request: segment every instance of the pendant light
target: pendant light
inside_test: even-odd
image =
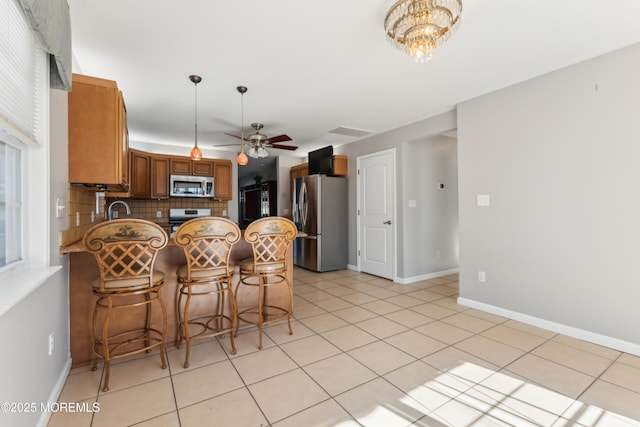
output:
[[[190,156],[192,160],[200,160],[202,157],[202,153],[198,146],[197,138],[198,134],[197,125],[197,84],[201,82],[202,78],[196,75],[190,75],[189,78],[194,84],[195,90],[195,143],[194,148],[190,151]]]
[[[237,157],[237,161],[238,165],[245,166],[248,162],[248,158],[244,151],[244,140],[245,142],[244,136],[243,113],[243,99],[244,95],[247,91],[247,87],[243,86],[237,86],[237,90],[241,95],[241,153]]]

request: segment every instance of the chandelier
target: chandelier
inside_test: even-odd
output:
[[[462,9],[462,0],[398,0],[388,11],[384,21],[385,31],[390,42],[398,49],[408,54],[420,63],[430,60],[435,50],[450,37],[460,24],[460,17]]]

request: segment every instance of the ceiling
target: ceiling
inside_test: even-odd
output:
[[[338,146],[360,138],[330,132],[341,127],[380,133],[453,109],[457,103],[625,46],[640,42],[640,3],[636,0],[612,0],[608,2],[589,0],[463,0],[462,26],[427,64],[418,64],[386,42],[382,24],[387,10],[395,0],[327,0],[323,1],[259,0],[215,1],[207,0],[68,0],[71,16],[75,72],[116,80],[124,94],[127,109],[131,143],[183,146],[186,156],[194,140],[194,86],[187,76],[197,74],[204,78],[198,86],[198,141],[205,154],[213,146],[239,142],[225,133],[240,134],[241,100],[237,85],[249,87],[244,97],[244,125],[248,133],[252,122],[263,122],[266,136],[288,134],[299,148],[294,152],[270,149],[273,155],[305,156],[308,151],[330,145]],[[238,145],[222,148],[239,151]]]

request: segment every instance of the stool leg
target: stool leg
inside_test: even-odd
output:
[[[182,338],[183,330],[182,332],[183,324],[182,305],[183,285],[179,282],[176,288],[176,299],[175,297],[176,305],[175,311],[176,315],[176,333],[175,344],[177,348],[180,348],[182,343]]]
[[[229,277],[226,282],[226,288],[221,296],[222,299],[226,292],[230,300],[231,310],[230,316],[231,320],[231,328],[229,333],[231,346],[232,349],[231,354],[236,355],[236,350],[234,336],[234,329],[236,328],[238,320],[237,319],[237,309],[236,302],[232,291],[231,280]]]
[[[161,368],[165,370],[167,366],[165,356],[165,343],[167,328],[167,313],[165,305],[160,293],[160,289],[157,289],[157,299],[160,305],[163,321],[161,340],[160,348]]]
[[[288,289],[289,299],[289,304],[287,316],[289,330],[289,334],[292,335],[293,333],[291,323],[291,317],[293,309],[293,290],[285,276],[285,283]]]
[[[93,332],[91,338],[91,347],[93,356],[93,360],[91,370],[96,371],[97,370],[98,356],[96,348],[97,343],[98,339],[97,338],[98,334],[97,325],[97,317],[99,305],[101,299],[100,297],[94,306],[92,317],[92,326]]]
[[[242,285],[242,273],[238,282],[235,289],[235,292],[231,293],[233,294],[234,304],[236,308],[236,325],[234,335],[236,337],[238,336],[239,324],[239,320],[237,317],[237,297],[241,283]]]
[[[185,369],[189,367],[189,362],[191,342],[189,331],[189,308],[190,302],[192,295],[192,287],[188,285],[188,291],[186,300],[184,308],[183,325],[183,329],[186,345],[186,353],[184,365],[183,365]]]
[[[111,368],[110,364],[111,362],[110,358],[109,343],[108,335],[109,325],[112,308],[112,298],[107,296],[107,311],[102,333],[102,337],[103,355],[105,363],[105,376],[103,388],[103,392],[109,391],[110,368]]]
[[[262,349],[262,341],[263,323],[264,319],[263,312],[263,299],[265,295],[264,288],[264,280],[263,276],[259,276],[259,293],[258,300],[259,308],[258,306],[259,328],[259,349]]]

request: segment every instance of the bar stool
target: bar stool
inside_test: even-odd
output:
[[[234,267],[230,266],[229,261],[232,247],[239,241],[241,233],[237,225],[228,219],[215,217],[195,218],[182,224],[174,233],[174,240],[177,245],[183,248],[187,262],[176,270],[179,287],[177,291],[176,312],[178,326],[176,344],[179,348],[184,338],[186,345],[184,368],[189,368],[191,341],[229,333],[232,350],[232,355],[236,353],[233,331],[236,324],[237,309],[231,286]],[[229,310],[225,313],[225,301],[227,297],[231,302]],[[211,296],[211,300],[203,303],[202,299],[207,296]],[[198,303],[192,301],[192,297],[198,297]],[[191,330],[198,327],[196,333]]]
[[[238,319],[259,326],[259,349],[262,349],[262,336],[263,326],[285,317],[287,318],[290,336],[293,332],[291,326],[291,319],[293,304],[293,287],[287,278],[288,258],[290,246],[297,234],[297,228],[291,220],[280,217],[265,217],[251,223],[245,230],[244,238],[252,247],[253,257],[240,262],[240,280],[236,286],[235,295],[236,301],[241,286],[257,287],[258,291],[257,306],[248,308],[238,312]],[[267,289],[278,285],[286,287],[286,303],[282,305],[275,305],[268,302]],[[237,337],[239,326],[238,321],[235,334]]]
[[[83,239],[83,243],[88,252],[93,253],[97,262],[100,276],[93,281],[93,293],[98,296],[93,312],[92,321],[92,350],[94,355],[92,370],[96,370],[99,358],[105,361],[105,375],[103,391],[108,391],[109,385],[111,361],[150,350],[159,346],[162,370],[166,368],[164,346],[167,327],[167,312],[160,292],[164,284],[164,273],[154,270],[154,264],[158,251],[166,246],[168,237],[161,227],[149,221],[130,219],[120,219],[100,223],[88,230]],[[152,324],[152,306],[156,302],[161,311],[161,326]],[[134,316],[142,314],[140,308],[144,308],[144,314],[137,323]],[[98,322],[99,313],[103,313],[102,323]]]

